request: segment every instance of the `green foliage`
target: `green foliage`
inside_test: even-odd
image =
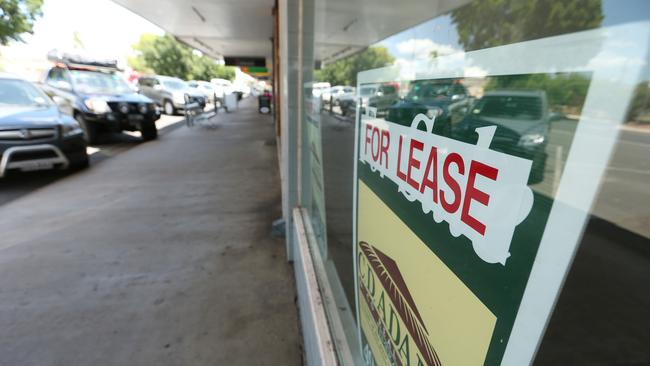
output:
[[[388,50],[382,46],[371,47],[359,53],[334,62],[315,72],[313,77],[317,81],[323,81],[330,82],[331,85],[356,85],[357,81],[357,74],[361,71],[382,67],[390,65],[394,62],[393,56],[389,54]]]
[[[42,15],[41,9],[43,4],[43,0],[0,0],[0,44],[4,45],[8,44],[11,40],[16,40],[21,41],[20,35],[24,33],[32,33],[34,23],[37,17]]]
[[[473,2],[452,12],[452,20],[456,24],[460,43],[464,46],[466,51],[492,47],[507,44],[585,30],[599,27],[603,19],[601,0],[486,0]]]
[[[626,120],[627,121],[646,122],[650,122],[650,81],[646,80],[638,84],[635,90],[630,106],[628,110],[628,114]]]
[[[170,35],[158,36],[150,34],[144,34],[133,48],[138,52],[137,56],[129,58],[128,62],[130,67],[137,71],[145,73],[154,73],[162,75],[173,76],[188,80],[209,80],[213,78],[222,78],[230,80],[234,79],[235,73],[233,68],[217,64],[213,59],[204,55],[196,53],[190,48],[179,42],[175,38]]]
[[[504,75],[491,78],[485,88],[486,91],[491,90],[507,89],[514,90],[541,90],[545,91],[547,96],[549,105],[551,109],[557,109],[561,107],[571,107],[580,111],[586,97],[590,81],[589,75],[577,73],[568,73],[566,74],[538,74],[516,75]]]

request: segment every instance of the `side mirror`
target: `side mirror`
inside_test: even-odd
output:
[[[159,91],[163,89],[162,85],[158,84],[157,84],[153,86],[153,89]]]
[[[51,85],[58,89],[65,91],[72,91],[72,86],[70,83],[70,82],[63,80],[59,80],[52,82]]]

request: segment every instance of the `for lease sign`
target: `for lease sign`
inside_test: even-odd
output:
[[[393,104],[384,107],[379,99],[358,103],[363,107],[356,119],[354,257],[358,336],[365,365],[530,365],[579,241],[635,87],[643,76],[643,63],[614,63],[608,53],[625,55],[625,60],[646,59],[650,42],[650,26],[646,23],[634,23],[439,57],[429,62],[365,71],[358,75],[357,90],[377,88],[382,83],[399,84],[401,89]],[[568,106],[581,114],[579,120],[572,122],[576,132],[558,134],[550,124],[550,110]],[[570,100],[563,99],[547,85],[570,79],[581,85]],[[622,47],[633,33],[641,47]]]

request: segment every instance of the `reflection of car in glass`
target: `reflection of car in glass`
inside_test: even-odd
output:
[[[86,144],[81,126],[69,115],[61,113],[56,104],[41,90],[29,82],[10,76],[0,74],[0,156],[0,177],[4,176],[8,170],[19,170],[23,171],[75,167],[80,168],[88,165],[88,156],[86,152]]]
[[[355,88],[351,86],[335,86],[328,89],[323,89],[321,96],[323,103],[323,105],[327,105],[331,107],[339,105],[342,99],[347,99],[354,98],[355,94]]]
[[[313,83],[312,88],[312,95],[315,97],[319,97],[321,96],[323,91],[330,88],[331,84],[328,82],[316,82],[318,83]]]
[[[138,86],[141,93],[150,98],[159,105],[163,107],[164,114],[172,115],[176,114],[178,110],[184,110],[186,102],[191,103],[196,102],[203,107],[206,105],[205,97],[202,92],[192,88],[184,81],[178,78],[166,76],[150,75],[141,77],[138,81]]]
[[[395,83],[386,83],[384,84],[366,84],[361,86],[359,90],[358,96],[360,100],[360,113],[364,113],[366,107],[370,106],[371,107],[377,108],[377,116],[385,116],[388,107],[399,101],[399,84]],[[340,99],[340,103],[341,113],[344,115],[354,115],[356,106],[356,94],[353,97]]]
[[[420,80],[412,82],[410,90],[404,99],[394,104],[387,107],[388,113],[387,118],[389,121],[409,126],[416,115],[421,113],[426,115],[430,118],[436,117],[436,122],[433,131],[438,134],[449,136],[451,133],[451,125],[461,120],[466,113],[471,102],[466,89],[459,81],[446,79],[448,80]]]
[[[48,71],[44,81],[43,90],[52,97],[58,98],[59,104],[70,112],[83,128],[87,142],[94,143],[101,132],[120,132],[124,130],[132,131],[139,130],[145,140],[155,139],[157,135],[155,121],[160,117],[152,101],[148,98],[139,94],[124,81],[113,63],[103,63],[98,61],[80,60],[73,59],[66,56],[54,59],[50,55],[50,59],[57,62],[56,66]],[[88,63],[81,64],[81,61]]]
[[[454,138],[475,144],[477,139],[476,128],[487,126],[497,126],[490,148],[498,151],[528,159],[533,161],[530,183],[536,183],[543,180],[547,156],[546,147],[552,119],[557,118],[549,112],[545,91],[518,91],[500,90],[488,92],[479,100],[475,103],[471,110],[463,120],[455,126],[453,132]]]
[[[209,82],[205,81],[189,81],[188,84],[190,87],[196,89],[202,93],[207,103],[214,104],[217,100],[217,91],[215,85]]]

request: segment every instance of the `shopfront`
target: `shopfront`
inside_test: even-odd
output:
[[[295,265],[308,364],[411,365],[556,365],[560,364],[629,365],[650,363],[649,343],[650,215],[650,167],[647,157],[650,150],[650,9],[645,1],[580,0],[572,1],[348,1],[300,0],[279,2],[281,113],[281,136],[285,218],[288,224],[288,250]]]

